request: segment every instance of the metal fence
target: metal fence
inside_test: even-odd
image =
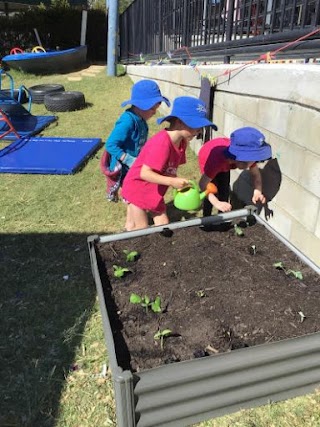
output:
[[[182,60],[186,61],[192,58],[204,60],[215,60],[228,62],[232,59],[251,59],[260,53],[266,52],[272,49],[280,49],[291,41],[306,36],[306,38],[282,51],[282,56],[300,57],[307,58],[320,56],[320,0],[135,0],[131,5],[120,17],[120,61],[127,63],[138,62],[150,59],[168,58],[172,60]]]

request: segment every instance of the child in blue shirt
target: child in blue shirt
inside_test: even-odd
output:
[[[124,177],[135,160],[148,137],[148,127],[147,122],[156,112],[162,102],[165,102],[167,106],[171,106],[169,100],[162,96],[159,87],[155,81],[149,80],[142,80],[132,85],[131,98],[120,105],[123,107],[131,103],[131,107],[124,112],[116,122],[114,128],[107,140],[105,146],[105,151],[101,160],[101,167],[102,171],[107,177],[107,201],[118,201],[118,191],[122,184]]]

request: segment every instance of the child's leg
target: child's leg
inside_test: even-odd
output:
[[[144,210],[132,204],[129,204],[127,208],[126,229],[128,231],[136,230],[138,229],[147,228],[148,226],[148,219],[147,212]]]
[[[165,225],[169,223],[169,220],[167,215],[165,211],[164,213],[160,214],[154,214],[156,213],[151,214],[153,219],[154,225],[157,226],[161,225]]]
[[[125,229],[126,231],[130,231],[134,229],[134,221],[132,217],[131,210],[131,204],[127,204],[126,218]]]

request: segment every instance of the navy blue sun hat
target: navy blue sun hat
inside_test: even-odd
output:
[[[264,161],[271,158],[272,156],[271,146],[265,141],[265,136],[258,130],[254,128],[250,127],[244,127],[238,129],[231,133],[230,138],[230,145],[227,151],[230,157],[235,160],[247,162],[248,161]]]
[[[156,104],[160,102],[165,102],[168,107],[171,105],[169,100],[161,94],[158,84],[152,80],[140,80],[132,86],[131,94],[131,98],[125,101],[121,104],[121,108],[129,104],[130,104],[139,108],[142,110],[147,110],[152,108]]]
[[[209,126],[213,127],[213,129],[217,130],[217,126],[213,123],[207,119],[207,112],[205,103],[201,100],[197,98],[186,96],[182,96],[174,99],[172,110],[170,114],[162,118],[157,119],[157,123],[160,124],[164,121],[168,120],[175,117],[178,118],[189,127],[194,129]]]

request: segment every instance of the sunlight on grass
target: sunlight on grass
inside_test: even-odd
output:
[[[116,426],[113,388],[97,299],[92,277],[86,238],[91,234],[106,234],[122,230],[125,218],[125,206],[121,203],[108,203],[105,198],[105,178],[99,171],[99,161],[103,145],[78,174],[66,176],[2,174],[0,204],[1,248],[1,271],[0,304],[2,317],[0,363],[0,425],[20,427],[71,427]],[[81,81],[69,81],[66,75],[38,77],[12,72],[17,87],[22,84],[28,87],[38,84],[51,83],[63,84],[66,90],[83,91],[87,104],[86,110],[58,114],[58,123],[50,126],[43,132],[43,136],[98,137],[104,142],[121,112],[120,102],[130,97],[131,80],[126,76],[109,78],[103,68],[95,77],[83,77]],[[305,397],[225,417],[198,425],[202,427],[313,427],[319,425],[319,393]],[[179,175],[189,178],[199,178],[199,172],[195,155],[188,150],[188,163],[179,170]],[[50,114],[43,105],[33,105],[32,114]],[[160,129],[152,118],[150,125],[150,136]],[[166,201],[172,201],[172,192],[168,191]],[[0,141],[0,149],[6,145]]]

